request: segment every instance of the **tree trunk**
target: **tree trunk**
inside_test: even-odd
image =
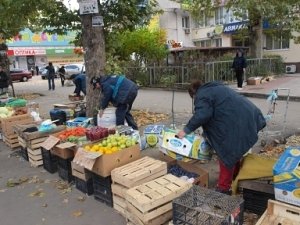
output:
[[[259,19],[259,23],[258,25],[253,27],[252,33],[252,37],[250,37],[250,55],[253,57],[258,58],[262,58],[263,56],[263,32],[262,23],[262,19]]]
[[[96,27],[92,26],[92,15],[81,15],[82,23],[82,41],[84,52],[84,56],[86,72],[87,80],[86,78],[87,84],[87,94],[86,99],[87,113],[86,111],[88,117],[92,117],[96,111],[99,107],[100,99],[100,89],[93,90],[93,88],[90,84],[91,78],[95,76],[99,76],[104,74],[105,58],[105,45],[103,27]]]

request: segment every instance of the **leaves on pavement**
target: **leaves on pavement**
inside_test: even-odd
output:
[[[84,202],[86,198],[83,196],[79,196],[77,199],[78,201],[83,202]]]
[[[9,187],[14,187],[20,185],[29,181],[29,178],[25,177],[20,177],[22,178],[16,179],[17,180],[11,178],[7,181],[6,186]]]
[[[83,215],[83,212],[81,210],[77,210],[75,211],[71,214],[75,217],[79,217]]]
[[[45,192],[44,194],[43,189],[39,189],[29,194],[30,197],[44,197],[45,196]]]
[[[162,113],[149,112],[148,110],[135,110],[131,112],[136,122],[139,127],[142,126],[153,124],[155,124],[155,123],[169,119],[169,115]]]

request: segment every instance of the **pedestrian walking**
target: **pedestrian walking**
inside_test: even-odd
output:
[[[36,75],[39,75],[39,67],[37,66],[35,66],[36,71]]]
[[[65,78],[65,72],[66,74],[65,67],[63,66],[61,66],[58,71],[61,81],[62,88],[64,86]]]
[[[234,69],[237,81],[237,90],[242,90],[243,81],[243,77],[246,70],[247,64],[247,63],[242,50],[238,49],[235,57],[233,61],[232,68]]]
[[[137,131],[138,127],[130,111],[131,111],[133,103],[138,93],[138,86],[132,81],[123,76],[109,75],[111,76],[102,76],[99,78],[95,78],[97,77],[92,78],[91,83],[95,89],[96,88],[101,89],[102,97],[100,105],[99,116],[102,117],[104,111],[108,106],[110,102],[116,107],[116,125],[124,125],[125,119],[130,126]]]
[[[7,74],[4,70],[2,66],[0,66],[0,94],[3,94],[7,92],[9,84],[9,79]]]
[[[231,194],[231,184],[236,174],[238,174],[240,161],[249,150],[258,140],[258,132],[266,126],[266,122],[261,110],[246,98],[228,87],[218,82],[211,82],[203,84],[201,81],[193,81],[189,89],[189,93],[194,101],[194,108],[195,112],[184,129],[177,134],[179,138],[183,138],[187,134],[191,133],[202,125],[203,133],[207,140],[215,151],[219,158],[219,165],[220,171],[216,190],[223,193]]]
[[[49,90],[55,90],[55,84],[54,80],[55,76],[55,69],[52,63],[53,62],[49,62],[49,65],[46,67],[47,71],[48,84]]]
[[[31,75],[34,76],[34,71],[35,71],[34,67],[31,67],[30,72],[31,70]]]

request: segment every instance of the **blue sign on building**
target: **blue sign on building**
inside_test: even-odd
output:
[[[224,26],[223,33],[227,34],[234,33],[239,30],[247,28],[247,27],[249,23],[248,21],[243,21],[241,22],[237,22],[228,24],[224,24]]]

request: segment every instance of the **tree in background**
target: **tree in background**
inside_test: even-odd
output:
[[[262,55],[263,44],[262,40],[263,28],[263,23],[267,22],[269,26],[268,33],[278,37],[283,36],[294,38],[296,42],[300,41],[300,37],[295,35],[295,32],[300,32],[300,0],[222,0],[217,0],[213,1],[209,0],[173,0],[182,3],[183,8],[190,12],[192,16],[195,20],[200,19],[201,12],[207,15],[211,14],[216,8],[222,5],[226,8],[232,10],[235,16],[242,19],[245,12],[248,12],[249,24],[247,29],[241,31],[242,36],[248,35],[250,42],[250,51],[251,55],[260,58]]]

